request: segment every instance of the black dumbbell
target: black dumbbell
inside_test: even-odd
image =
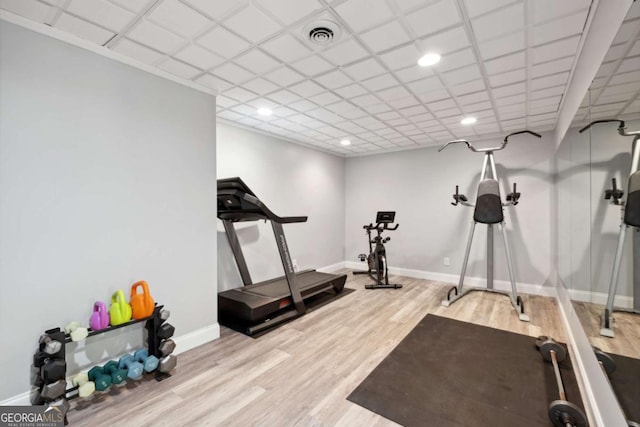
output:
[[[159,372],[168,374],[170,372],[176,367],[177,361],[177,356],[173,355],[169,355],[164,357],[160,360],[160,362],[158,368]]]
[[[50,384],[45,384],[40,391],[40,398],[47,400],[52,400],[56,399],[65,394],[66,390],[67,384],[65,380],[62,379]]]
[[[52,356],[58,353],[62,348],[62,342],[52,339],[50,335],[46,334],[42,334],[39,340],[39,350],[44,353],[48,355]]]
[[[175,342],[171,339],[168,339],[164,341],[159,345],[159,350],[162,357],[166,356],[172,353],[173,353],[174,350],[176,346]]]
[[[66,362],[61,359],[47,359],[43,365],[40,369],[40,374],[42,379],[45,384],[49,384],[57,381],[65,377],[66,369]]]
[[[157,335],[160,339],[167,339],[172,337],[175,331],[175,330],[174,326],[168,323],[164,323],[158,328]]]

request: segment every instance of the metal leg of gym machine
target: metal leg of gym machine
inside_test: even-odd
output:
[[[500,225],[502,232],[503,239],[507,261],[509,274],[511,285],[512,291],[510,299],[513,306],[518,314],[520,320],[526,322],[530,321],[529,317],[524,312],[524,308],[521,302],[518,297],[517,290],[513,268],[512,259],[510,253],[507,236],[506,229],[503,221]]]
[[[476,225],[476,221],[472,221],[472,226],[469,234],[464,258],[460,277],[459,282],[457,287],[450,289],[447,295],[447,298],[442,301],[440,305],[447,307],[449,306],[462,297],[462,296],[467,293],[463,293],[463,285],[465,276],[474,234]],[[456,289],[456,295],[452,296],[450,294],[452,289]]]
[[[382,268],[381,272],[384,276],[384,283],[380,278],[380,273],[376,272],[378,280],[376,284],[371,284],[365,285],[365,289],[397,289],[402,288],[402,284],[390,284],[388,277],[388,268],[386,260],[386,257],[382,257]]]
[[[616,294],[618,281],[625,241],[627,225],[623,223],[620,226],[618,242],[612,273],[606,306],[601,318],[601,324],[600,335],[613,338],[615,334],[613,330],[613,320],[614,302]]]

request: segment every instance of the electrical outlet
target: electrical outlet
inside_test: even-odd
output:
[[[297,259],[293,259],[292,262],[294,271],[297,272],[299,270],[298,266]]]
[[[443,264],[445,266],[450,266],[450,258],[448,257],[444,257]]]

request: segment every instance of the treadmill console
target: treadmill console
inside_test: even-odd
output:
[[[395,211],[378,211],[376,215],[376,223],[382,224],[387,223],[393,223],[395,218]]]

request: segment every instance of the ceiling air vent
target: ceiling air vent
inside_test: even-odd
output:
[[[318,20],[308,24],[304,28],[304,36],[313,44],[321,46],[326,46],[331,44],[335,41],[339,39],[340,33],[340,27],[334,22],[327,20]]]

